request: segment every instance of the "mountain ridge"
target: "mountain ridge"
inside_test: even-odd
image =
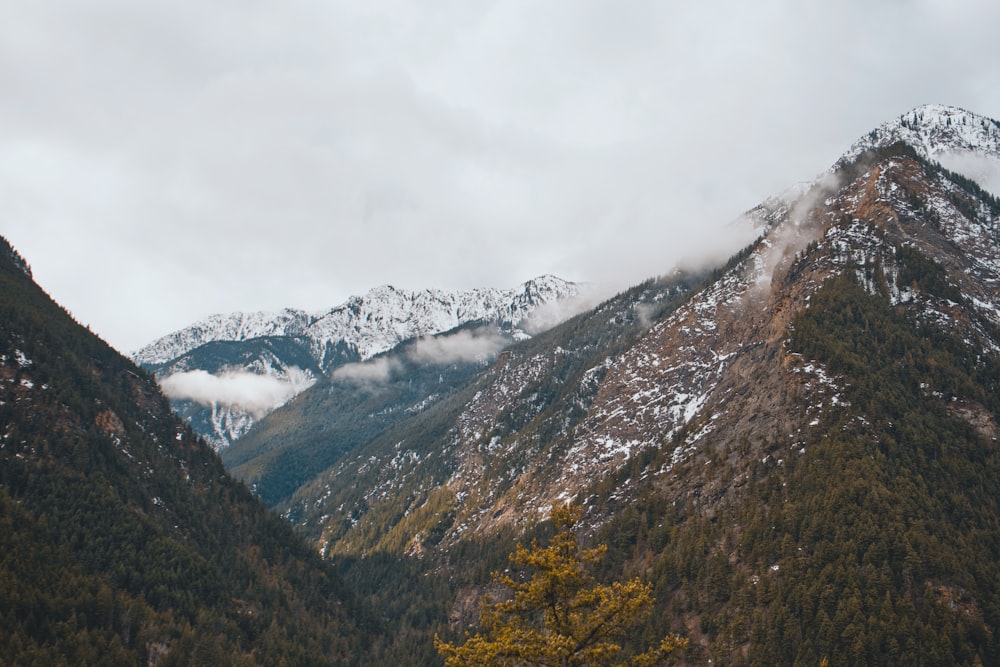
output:
[[[446,331],[468,321],[494,319],[516,326],[541,304],[580,295],[581,287],[550,275],[543,275],[510,289],[481,288],[451,291],[429,288],[415,290],[399,289],[387,284],[372,288],[364,295],[350,297],[341,304],[324,310],[309,311],[287,308],[279,311],[239,312],[213,315],[147,344],[130,355],[136,362],[150,367],[165,364],[209,341],[243,341],[255,338],[278,336],[306,337],[319,357],[319,366],[323,366],[322,348],[330,341],[342,341],[357,349],[360,358],[365,359],[387,350],[406,339]],[[361,327],[363,321],[375,325],[366,330]]]

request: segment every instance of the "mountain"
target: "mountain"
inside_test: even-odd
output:
[[[32,281],[29,267],[4,239],[0,239],[0,545],[0,663],[14,665],[276,665],[359,664],[380,627],[337,574],[239,482],[232,480],[213,451],[174,414],[153,378],[79,325]]]
[[[365,395],[339,413],[317,397],[319,384],[262,421],[245,451],[231,450],[233,469],[258,484],[258,491],[373,599],[405,607],[410,631],[424,637],[446,616],[456,637],[476,622],[468,607],[487,586],[489,569],[502,569],[514,540],[546,535],[545,517],[553,504],[574,500],[584,507],[585,538],[608,544],[607,575],[638,574],[653,583],[659,607],[645,634],[660,637],[664,627],[682,629],[695,646],[686,659],[694,664],[901,664],[950,665],[1000,664],[1000,448],[1000,205],[986,180],[1000,153],[1000,127],[991,119],[947,106],[915,109],[867,134],[808,188],[769,200],[746,214],[761,238],[714,271],[653,279],[502,353],[494,362],[449,386],[446,398],[423,407],[399,400],[406,374],[365,385]],[[293,471],[309,460],[307,481]]]
[[[522,337],[549,327],[579,307],[584,295],[581,286],[550,276],[542,276],[511,289],[475,289],[461,292],[438,290],[405,290],[383,285],[326,311],[315,313],[286,309],[276,313],[239,313],[213,316],[144,346],[132,355],[136,362],[157,374],[177,408],[193,427],[220,450],[245,433],[262,417],[342,365],[367,360],[410,339],[441,333],[472,322],[492,322],[511,335]]]

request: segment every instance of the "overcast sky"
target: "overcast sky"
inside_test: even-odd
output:
[[[919,104],[944,102],[1000,119],[1000,1],[984,0],[806,2],[793,0],[675,2],[666,0],[383,1],[293,0],[34,0],[6,3],[0,28],[0,232],[28,259],[40,284],[83,323],[126,352],[216,311],[328,308],[381,283],[412,288],[510,287],[542,273],[623,287],[667,271],[679,261],[734,249],[741,241],[728,223],[767,196],[819,174],[863,133]]]

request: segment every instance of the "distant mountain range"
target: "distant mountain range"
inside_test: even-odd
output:
[[[551,276],[542,276],[511,289],[475,289],[466,291],[406,290],[384,285],[329,310],[313,313],[290,309],[272,313],[237,313],[213,316],[152,342],[131,355],[137,363],[155,372],[180,413],[219,450],[247,432],[258,419],[341,366],[364,361],[415,338],[438,335],[473,322],[492,325],[511,342],[551,326],[586,306],[586,288]],[[482,341],[482,361],[493,358],[498,349]]]

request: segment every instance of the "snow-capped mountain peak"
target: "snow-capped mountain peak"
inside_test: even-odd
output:
[[[375,287],[362,296],[354,296],[339,305],[324,311],[313,312],[291,309],[272,312],[217,314],[156,340],[133,353],[132,357],[138,363],[148,365],[164,364],[206,343],[214,341],[245,341],[266,336],[295,336],[309,338],[313,348],[320,353],[329,341],[341,341],[357,350],[360,357],[366,359],[385,351],[410,338],[443,332],[470,321],[491,320],[518,327],[543,304],[562,302],[580,295],[580,286],[547,274],[510,289],[480,288],[462,291],[432,289],[410,290],[387,285]]]
[[[138,364],[155,365],[168,362],[210,341],[242,341],[265,336],[300,336],[316,317],[302,310],[285,309],[277,312],[237,312],[225,314],[214,314],[189,326],[162,337],[135,351],[131,356]]]
[[[971,179],[996,196],[1000,196],[1000,121],[956,107],[936,104],[929,104],[917,107],[879,126],[857,141],[837,162],[834,169],[850,163],[866,151],[887,147],[899,142],[909,145],[922,157],[939,163],[947,169]]]
[[[897,142],[904,142],[914,148],[922,157],[937,160],[943,155],[959,152],[971,152],[1000,157],[1000,123],[984,116],[952,106],[930,104],[917,107],[892,120],[885,122],[857,141],[847,152],[841,161],[850,161],[866,150],[888,146]]]

